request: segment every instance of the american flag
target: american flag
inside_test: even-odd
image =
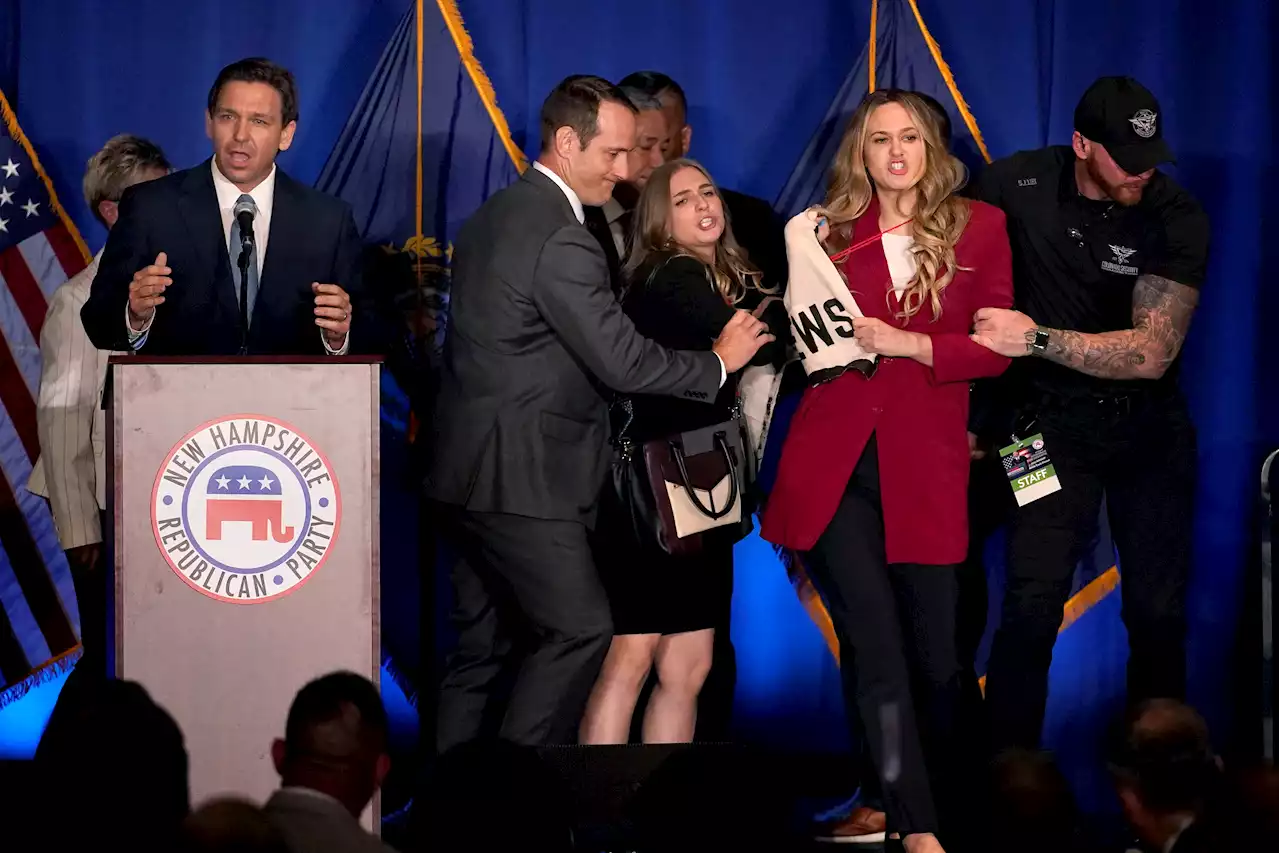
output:
[[[25,684],[47,664],[72,651],[77,645],[78,620],[70,575],[46,501],[29,493],[25,487],[39,452],[36,424],[36,407],[41,371],[40,336],[49,298],[58,286],[85,267],[91,256],[59,202],[51,184],[7,100],[0,91],[0,246],[0,706],[21,694]]]

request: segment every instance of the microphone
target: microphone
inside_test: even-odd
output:
[[[236,203],[233,209],[233,215],[240,229],[241,247],[237,263],[240,274],[239,313],[242,339],[240,351],[240,355],[247,355],[248,347],[249,318],[248,311],[248,270],[254,246],[253,220],[255,207],[251,199],[242,197]]]
[[[246,253],[251,251],[254,244],[254,237],[253,224],[255,207],[251,199],[241,198],[236,203],[233,209],[233,216],[240,228],[241,240],[241,250]]]

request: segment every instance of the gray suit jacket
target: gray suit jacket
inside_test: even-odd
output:
[[[275,792],[264,806],[264,812],[271,823],[283,837],[290,853],[395,853],[394,849],[367,832],[340,802],[324,795],[304,790],[282,789]]]
[[[619,306],[611,290],[605,256],[596,239],[576,218],[567,196],[549,178],[530,167],[518,181],[491,197],[464,225],[455,241],[450,316],[426,487],[428,497],[473,511],[506,513],[541,519],[594,522],[595,505],[608,468],[608,389],[629,393],[663,394],[710,402],[716,397],[722,370],[713,353],[670,351],[641,336]]]

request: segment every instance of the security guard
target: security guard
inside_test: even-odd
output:
[[[1015,509],[1010,525],[1003,610],[988,666],[987,699],[995,748],[1038,746],[1043,722],[1050,659],[1078,560],[1094,535],[1103,495],[1123,577],[1123,611],[1130,644],[1128,683],[1130,700],[1185,694],[1185,595],[1190,563],[1196,448],[1195,432],[1177,384],[1178,357],[1197,303],[1207,261],[1209,222],[1198,202],[1155,166],[1175,159],[1162,134],[1165,119],[1154,96],[1133,78],[1108,77],[1095,81],[1076,107],[1072,145],[1020,153],[991,165],[980,178],[977,195],[1006,212],[1014,262],[1015,310],[983,309],[976,314],[973,340],[1015,360],[1001,386],[1007,432],[1047,453],[1049,469],[1039,495]]]

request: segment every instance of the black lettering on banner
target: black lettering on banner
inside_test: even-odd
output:
[[[169,528],[181,528],[182,523],[180,518],[169,518],[165,519],[157,519],[157,528],[161,530]]]
[[[209,584],[209,583],[213,576],[213,571],[211,570],[207,576],[206,574],[202,587],[207,590],[213,591]],[[218,583],[220,587],[221,584],[221,577],[222,573],[220,573],[218,579]]]
[[[193,438],[183,447],[183,452],[194,462],[199,462],[203,460],[206,455],[197,440]]]
[[[291,460],[293,460],[297,452],[303,449],[305,445],[301,438],[296,438],[290,443],[289,447],[285,452],[285,456]]]
[[[165,534],[161,537],[161,541],[166,544],[174,539],[185,539],[185,531],[180,529]]]
[[[287,567],[292,571],[297,579],[301,581],[302,575],[299,569],[298,559],[291,558],[286,561]]]
[[[842,303],[837,299],[833,298],[824,303],[824,308],[829,319],[833,325],[835,334],[846,339],[854,339],[854,325],[851,317],[849,317]]]
[[[188,480],[188,476],[177,472],[170,469],[165,472],[164,479],[180,487],[185,487]]]
[[[182,548],[183,555],[178,561],[178,568],[182,571],[187,571],[199,558],[199,554],[193,549],[189,548],[188,543],[185,542],[181,544],[186,547]]]
[[[827,346],[833,345],[833,340],[819,313],[819,306],[815,304],[792,318],[792,324],[797,334],[811,353],[815,353],[819,350],[815,341],[815,336]]]
[[[208,564],[203,560],[198,558],[198,555],[193,555],[194,559],[190,562],[195,562],[195,566],[189,571],[188,576],[192,582],[199,582],[206,569],[208,568]],[[186,569],[190,563],[184,561],[180,564],[180,568]]]
[[[241,436],[234,422],[228,424],[229,444],[239,444],[243,443]]]
[[[298,550],[300,555],[302,549],[307,549],[312,551],[318,555],[323,556],[324,552],[324,549],[318,546],[309,538],[303,540],[302,547]]]
[[[268,423],[264,426],[261,444],[265,447],[270,439],[276,432],[276,425]]]
[[[223,579],[229,577],[225,572],[221,572],[218,577],[218,579],[215,590],[214,589],[215,593],[220,593],[222,588]]]
[[[313,459],[306,465],[300,467],[299,473],[305,478],[314,471],[322,467],[322,462],[318,459]]]
[[[261,573],[253,576],[253,593],[255,597],[266,597],[267,593],[267,588],[264,575]]]
[[[333,527],[333,522],[323,519],[318,516],[313,516],[312,523],[308,533],[309,535],[321,537],[326,539],[330,539],[331,535],[320,530],[318,528],[326,526]]]
[[[227,446],[227,442],[222,431],[221,425],[212,427],[208,432],[213,441],[215,450],[220,449]]]
[[[312,449],[308,447],[306,452],[294,462],[295,466],[301,468],[304,461],[308,459],[312,453]]]
[[[259,444],[259,424],[255,421],[246,421],[244,425],[244,442],[250,444]]]
[[[185,460],[180,457],[175,457],[172,461],[173,464],[187,474],[191,474],[194,470]]]
[[[247,599],[252,597],[250,593],[250,586],[247,578],[240,576],[239,579],[240,583],[239,587],[239,591],[237,595],[238,598]]]
[[[328,473],[323,473],[317,477],[307,479],[308,487],[314,487],[330,479]]]
[[[308,572],[312,571],[318,565],[318,561],[310,555],[305,553],[300,549],[296,555],[301,562],[306,565]]]
[[[277,442],[274,449],[277,451],[282,451],[287,437],[291,432],[287,429],[280,429],[279,433],[277,437]]]

